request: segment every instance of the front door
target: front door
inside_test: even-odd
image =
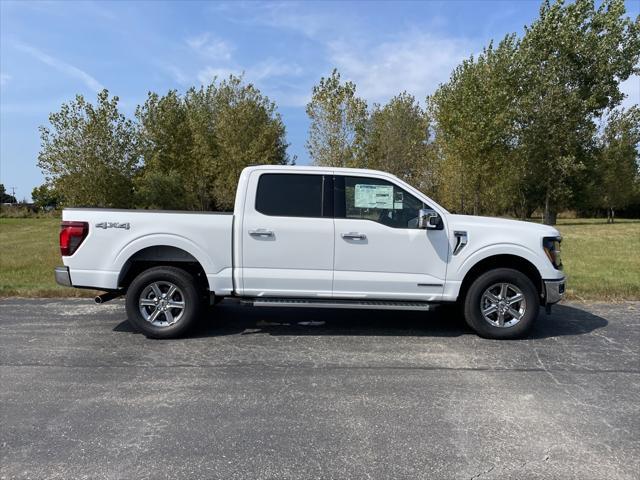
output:
[[[381,178],[335,176],[335,251],[333,293],[335,298],[371,298],[395,300],[416,300],[425,301],[438,300],[442,295],[446,272],[446,262],[449,246],[445,230],[432,230],[418,229],[418,213],[421,208],[429,208],[422,201],[393,183]]]
[[[247,296],[330,297],[332,292],[334,234],[332,172],[304,173],[283,173],[255,170],[248,181],[248,190],[240,232],[241,236],[242,262],[239,286],[242,294]]]

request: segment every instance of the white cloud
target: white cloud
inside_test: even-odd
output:
[[[299,76],[302,72],[302,68],[296,64],[290,64],[277,59],[268,59],[246,68],[238,67],[218,67],[208,66],[201,70],[197,75],[198,81],[204,84],[212,81],[214,77],[221,79],[227,78],[229,75],[244,76],[246,81],[257,83],[277,77]]]
[[[310,38],[314,38],[322,31],[327,29],[332,23],[327,17],[318,13],[312,14],[304,13],[291,7],[290,3],[283,3],[263,4],[264,8],[259,17],[253,19],[258,23],[271,27],[288,29],[302,34]]]
[[[230,68],[220,68],[208,66],[203,69],[197,74],[197,78],[200,83],[205,85],[211,82],[216,78],[219,80],[227,79],[230,75],[239,76],[243,74],[243,71],[241,70]]]
[[[0,86],[5,86],[9,81],[12,77],[9,75],[4,73],[0,73]]]
[[[162,62],[158,62],[159,67],[165,70],[172,77],[174,81],[181,85],[186,86],[190,85],[191,80],[189,76],[179,67],[175,65],[168,63]]]
[[[266,61],[260,62],[251,68],[247,70],[247,74],[252,76],[257,81],[275,77],[292,76],[299,76],[304,70],[297,64],[283,62],[282,60],[276,59],[267,59]]]
[[[439,37],[419,32],[412,32],[392,41],[383,42],[373,46],[367,45],[356,46],[352,43],[337,41],[329,42],[329,58],[345,79],[355,81],[358,90],[358,94],[369,101],[382,102],[405,90],[421,101],[429,94],[433,93],[440,83],[447,81],[454,68],[464,59],[474,52],[474,45],[466,39]]]
[[[218,2],[210,4],[210,10],[218,14],[224,14],[226,20],[245,25],[265,26],[271,28],[291,30],[313,39],[322,32],[335,29],[337,23],[341,19],[317,11],[313,13],[307,13],[303,12],[304,4],[292,2],[271,2],[267,3],[234,1],[235,2]]]
[[[56,69],[70,76],[77,78],[83,82],[84,82],[87,87],[96,92],[98,92],[104,88],[102,84],[87,72],[75,66],[57,58],[51,56],[34,47],[20,43],[15,46],[22,51],[34,57],[39,61]]]
[[[230,60],[234,49],[232,45],[226,41],[215,37],[208,33],[203,33],[203,34],[190,38],[186,40],[187,45],[199,54],[213,60]]]
[[[223,67],[208,66],[200,70],[197,75],[198,82],[202,84],[209,84],[216,77],[218,81],[227,79],[230,75],[243,76],[244,80],[257,86],[263,93],[276,102],[280,106],[303,106],[309,101],[311,86],[291,79],[297,79],[304,74],[303,68],[294,63],[288,63],[278,59],[268,59],[245,68],[239,66]]]

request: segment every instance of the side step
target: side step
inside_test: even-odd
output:
[[[366,300],[309,299],[287,298],[256,298],[254,299],[247,299],[242,302],[258,307],[289,307],[312,308],[333,308],[356,309],[413,310],[429,311],[433,309],[435,304],[426,302],[404,301]]]

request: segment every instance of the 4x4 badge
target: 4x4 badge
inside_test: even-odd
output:
[[[96,228],[108,229],[109,228],[116,228],[128,230],[130,229],[130,223],[108,222],[102,222],[95,224]]]

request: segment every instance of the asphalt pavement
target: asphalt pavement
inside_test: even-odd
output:
[[[640,302],[612,304],[562,304],[549,317],[542,312],[529,339],[509,341],[484,340],[474,335],[452,311],[414,312],[260,308],[221,304],[207,316],[189,338],[165,341],[148,339],[130,329],[121,300],[97,306],[89,300],[7,299],[0,301],[0,478],[122,479],[193,478],[222,479],[492,479],[638,479],[640,475]]]

